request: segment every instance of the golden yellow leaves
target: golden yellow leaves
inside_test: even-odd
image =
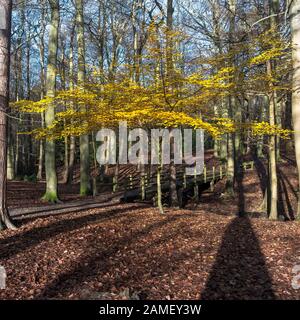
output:
[[[152,23],[149,28],[149,35],[143,60],[139,68],[144,80],[143,84],[134,82],[132,76],[132,69],[123,70],[116,74],[113,81],[106,83],[99,81],[99,73],[94,70],[92,74],[94,77],[91,83],[85,84],[85,88],[58,92],[55,98],[47,98],[37,102],[29,101],[21,101],[13,105],[22,112],[43,112],[49,106],[57,108],[56,118],[51,127],[35,129],[32,133],[38,138],[46,137],[56,139],[70,135],[79,136],[86,133],[95,131],[103,127],[117,128],[119,121],[126,121],[130,127],[138,126],[159,127],[173,127],[184,126],[203,129],[212,136],[216,138],[222,134],[234,132],[240,130],[250,130],[253,135],[279,135],[287,138],[291,132],[263,123],[240,124],[229,118],[213,118],[213,107],[221,104],[226,109],[226,101],[229,96],[241,97],[250,90],[266,95],[272,90],[288,90],[288,86],[283,84],[281,80],[287,71],[285,63],[281,61],[286,53],[286,44],[279,37],[270,32],[253,39],[246,44],[240,44],[232,48],[227,52],[197,62],[201,67],[195,67],[193,73],[186,74],[179,68],[181,56],[178,48],[184,36],[177,31],[167,30],[165,26]],[[271,75],[265,72],[266,61],[278,59],[276,67]],[[168,52],[167,47],[170,42],[176,43],[168,59]],[[169,59],[173,64],[171,72],[168,68]],[[86,111],[79,111],[81,105],[86,107]],[[202,119],[197,115],[202,114]]]
[[[48,106],[53,100],[52,98],[46,98],[41,100],[34,102],[36,101],[26,100],[21,100],[10,104],[11,107],[21,112],[28,113],[40,113],[44,111],[45,111]]]
[[[293,131],[291,130],[279,128],[278,126],[272,125],[271,125],[267,122],[262,122],[258,123],[253,123],[247,127],[251,128],[253,136],[266,135],[275,135],[279,136],[283,139],[288,139],[290,138]]]
[[[265,63],[268,61],[273,60],[277,58],[282,56],[284,53],[284,52],[283,48],[279,47],[280,48],[275,47],[270,49],[269,49],[250,59],[250,65],[264,64]]]

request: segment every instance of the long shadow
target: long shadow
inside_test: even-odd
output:
[[[295,160],[288,157],[287,155],[283,154],[281,155],[283,159],[287,161],[290,165],[296,166],[296,161]]]
[[[96,209],[105,207],[116,206],[119,202],[112,202],[112,198],[98,203],[92,202],[81,203],[73,204],[67,204],[63,206],[57,207],[39,207],[25,208],[24,210],[14,209],[9,209],[10,215],[14,221],[15,220],[24,221],[33,220],[37,218],[46,218],[50,216],[64,215],[70,213],[75,213],[92,209]]]
[[[298,195],[297,190],[295,190],[293,185],[292,184],[289,179],[279,167],[278,170],[278,175],[280,175],[280,176],[290,188],[296,198],[297,199],[298,199]]]
[[[239,167],[239,169],[237,172],[237,178],[236,178],[238,189],[238,216],[243,216],[245,213],[245,205],[244,188],[243,183],[244,173],[243,169]]]
[[[135,242],[139,243],[139,240],[150,232],[180,219],[180,216],[167,216],[163,221],[159,221],[152,224],[143,229],[125,236],[114,242],[113,245],[107,248],[103,248],[100,244],[92,257],[84,255],[76,264],[74,267],[61,274],[46,286],[41,294],[35,296],[35,299],[45,299],[55,297],[59,293],[60,295],[64,294],[75,287],[81,284],[89,278],[94,277],[101,272],[103,274],[110,270],[112,266],[109,257],[115,256],[119,251]]]
[[[295,218],[292,205],[290,200],[288,192],[285,181],[284,180],[280,173],[278,176],[278,184],[279,188],[278,197],[279,197],[278,206],[279,213],[283,216],[285,220],[294,220]],[[287,211],[286,212],[285,205],[286,204]]]
[[[253,155],[253,159],[256,170],[260,181],[260,185],[263,196],[264,196],[266,188],[267,188],[267,178],[268,176],[267,171],[263,162],[262,161],[254,152]]]
[[[71,219],[60,220],[49,225],[43,226],[36,228],[30,230],[20,234],[14,235],[8,238],[2,239],[0,241],[0,255],[1,259],[6,259],[30,247],[38,244],[41,242],[56,236],[62,233],[65,233],[79,229],[91,223],[96,222],[108,220],[112,220],[120,216],[125,213],[127,214],[132,211],[138,208],[145,208],[150,206],[145,205],[141,205],[138,207],[135,205],[129,206],[122,210],[121,208],[116,205],[116,208],[113,208],[104,212],[102,211],[99,213],[76,217]]]
[[[276,299],[272,287],[272,281],[267,269],[264,257],[261,252],[258,240],[252,228],[249,218],[245,217],[236,217],[230,224],[225,231],[221,245],[218,252],[217,257],[205,287],[201,294],[201,299],[206,300],[225,300],[272,299]]]

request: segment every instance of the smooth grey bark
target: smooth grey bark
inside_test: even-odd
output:
[[[297,165],[298,171],[298,184],[300,181],[300,0],[294,0],[291,5],[290,12],[291,25],[292,43],[293,47],[292,56],[293,67],[292,82],[292,89],[293,87],[292,96],[292,116],[294,129],[295,151]],[[299,191],[297,211],[297,219],[300,219],[300,191]]]
[[[269,136],[269,144],[268,148],[269,154],[269,181],[270,201],[268,205],[269,220],[278,220],[278,188],[277,169],[276,146],[276,135]],[[272,127],[276,124],[276,105],[277,95],[275,89],[274,91],[272,82],[269,95],[269,122]],[[278,5],[278,0],[269,0],[270,11],[270,15],[277,13]],[[275,66],[273,62],[269,60],[267,63],[267,74],[272,77],[273,70]],[[274,28],[278,25],[274,16],[271,20],[270,27]]]
[[[173,28],[173,17],[174,9],[173,0],[167,0],[167,23],[166,46],[166,62],[167,74],[166,76],[168,81],[172,80],[174,74],[173,55],[173,41],[172,37],[170,33],[172,32]],[[176,179],[176,167],[174,161],[171,161],[169,170],[170,172],[170,203],[171,207],[179,207],[179,203],[177,191]],[[173,90],[172,86],[167,90]],[[172,142],[171,145],[175,145]]]
[[[84,87],[85,79],[85,49],[84,32],[83,9],[83,0],[76,0],[76,23],[77,35],[78,57],[78,85],[82,88]],[[87,195],[91,193],[90,176],[90,166],[89,143],[89,135],[85,134],[80,136],[80,195]],[[86,112],[86,107],[81,105],[81,111]]]
[[[14,142],[11,121],[8,120],[8,131],[7,138],[8,142],[7,153],[7,179],[10,180],[14,180],[15,176],[15,165],[14,161],[15,161]]]
[[[72,90],[74,89],[74,60],[73,62],[74,56],[74,41],[75,25],[73,25],[70,38],[70,43],[69,64],[69,89]],[[71,184],[73,180],[73,175],[75,159],[76,145],[76,140],[75,136],[70,136],[70,141],[69,160],[68,169],[67,184]]]
[[[227,178],[226,182],[225,191],[229,196],[234,196],[235,169],[235,163],[236,159],[235,154],[235,145],[237,145],[237,141],[235,133],[228,133],[227,136]],[[231,49],[232,45],[235,28],[236,4],[236,0],[228,0],[229,10],[230,8],[229,19],[229,49]],[[235,97],[231,95],[228,99],[228,114],[230,118],[233,118],[236,112],[236,101]],[[234,58],[232,58],[231,64],[234,65]]]
[[[60,17],[59,8],[59,0],[49,0],[51,11],[51,20],[49,34],[48,57],[47,71],[46,84],[46,95],[49,97],[54,97],[56,89],[57,56],[58,46],[58,33]],[[56,172],[55,151],[55,141],[46,138],[45,145],[45,160],[46,182],[46,191],[43,197],[44,200],[51,202],[59,202],[57,191],[57,176]],[[45,113],[45,123],[46,127],[51,126],[55,118],[55,114],[54,105],[47,106]]]
[[[225,189],[226,194],[233,197],[234,193],[235,165],[234,142],[235,142],[234,135],[233,133],[228,133],[227,136],[227,175]],[[229,107],[228,108],[229,112],[229,116],[232,116],[235,100],[234,97],[230,96],[228,100]]]
[[[44,6],[45,4],[45,0],[41,0],[42,11],[41,12],[41,28],[39,38],[39,50],[40,64],[41,72],[40,70],[41,84],[41,89],[40,87],[41,94],[41,98],[42,100],[45,96],[45,81],[46,83],[45,74],[45,62],[44,64],[45,56],[45,43],[46,19],[46,10]],[[44,153],[44,139],[39,140],[39,148],[38,167],[37,178],[38,180],[42,180],[43,171]],[[44,112],[42,112],[41,115],[41,127],[44,128],[44,118],[45,120]]]
[[[159,163],[157,166],[157,173],[156,177],[157,189],[157,204],[160,214],[164,214],[164,211],[162,201],[162,193],[161,182],[162,164],[162,150],[160,141],[158,139],[157,145],[158,151]]]
[[[12,4],[11,0],[0,0],[0,72],[0,229],[6,228],[15,229],[15,227],[11,221],[7,207],[7,131],[7,116],[9,100],[9,85],[10,63],[10,49],[11,27],[11,16]]]

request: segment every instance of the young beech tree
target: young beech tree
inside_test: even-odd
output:
[[[0,229],[6,227],[11,229],[15,228],[10,219],[7,207],[6,200],[7,162],[7,116],[9,97],[9,82],[10,60],[10,48],[11,26],[11,16],[12,4],[11,0],[0,0]]]
[[[173,25],[173,15],[174,11],[173,0],[167,0],[167,19],[166,42],[166,78],[168,82],[172,82],[174,72],[173,57],[173,39],[172,35]],[[170,202],[171,206],[175,207],[179,206],[177,191],[176,168],[174,161],[171,161],[170,166]],[[172,91],[172,85],[168,90]],[[174,149],[174,141],[172,145]]]
[[[270,195],[269,218],[272,220],[277,220],[278,216],[277,205],[278,207],[278,185],[277,172],[276,149],[276,136],[270,136],[269,141],[269,181]],[[273,88],[273,84],[271,82],[269,97],[269,121],[270,125],[275,125],[276,121],[276,111],[277,97],[276,92]],[[278,0],[269,0],[270,11],[270,15],[274,15],[278,13],[277,11],[279,6],[278,4]],[[269,60],[267,62],[267,74],[272,78],[272,72],[276,67],[273,61]],[[270,25],[273,30],[277,27],[275,16],[271,16]]]
[[[74,90],[74,65],[73,61],[74,57],[74,43],[75,23],[72,27],[70,38],[69,60],[69,88],[70,90]],[[73,175],[75,159],[76,143],[76,139],[73,135],[70,138],[69,165],[68,163],[67,184],[71,184],[73,180]]]
[[[226,193],[230,196],[234,196],[234,188],[235,176],[236,172],[235,171],[236,167],[235,146],[235,134],[229,132],[227,142],[227,172],[226,189]],[[232,50],[232,46],[234,41],[235,23],[236,15],[236,0],[228,0],[229,12],[229,50]],[[230,95],[228,98],[228,114],[232,119],[235,115],[235,113],[237,106],[236,99],[234,95]],[[230,65],[234,68],[234,57],[230,60]]]
[[[76,20],[77,34],[78,56],[78,83],[81,88],[83,88],[85,81],[85,49],[84,32],[83,9],[83,0],[76,0]],[[80,136],[80,195],[87,195],[91,193],[89,170],[90,162],[89,155],[89,135],[85,134]],[[84,105],[80,105],[82,113],[86,111],[86,107]]]
[[[298,169],[299,180],[300,182],[300,0],[291,1],[290,15],[291,23],[292,42],[293,48],[292,54],[293,70],[293,76],[292,85],[293,89],[292,98],[292,113],[294,129],[295,149],[297,165]],[[300,215],[300,197],[298,197],[297,219],[299,219]]]
[[[49,34],[48,56],[48,60],[46,82],[46,96],[52,99],[55,95],[56,87],[57,61],[58,41],[58,33],[60,16],[59,9],[59,0],[49,0],[51,11],[51,20]],[[45,144],[45,160],[46,182],[46,191],[43,197],[44,200],[51,202],[58,202],[57,187],[57,179],[55,157],[55,140],[46,139]],[[55,109],[53,104],[49,104],[45,111],[45,127],[51,127],[55,118]]]

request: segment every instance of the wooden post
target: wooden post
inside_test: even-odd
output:
[[[204,183],[208,182],[207,181],[207,171],[206,166],[204,166],[203,171],[204,179]]]
[[[116,192],[118,188],[118,181],[116,176],[113,176],[113,192]]]
[[[145,176],[143,173],[141,176],[141,197],[143,201],[144,201],[146,197],[145,182]]]
[[[222,179],[223,173],[222,169],[223,169],[222,163],[220,166],[220,179]]]
[[[94,197],[96,196],[98,192],[97,187],[97,179],[94,175],[92,178],[92,185],[93,197]]]
[[[124,196],[126,202],[127,200],[127,196],[128,184],[128,180],[126,176],[125,179],[124,184],[125,182],[124,188],[125,192],[124,190]]]
[[[215,174],[215,166],[213,166],[212,171],[212,179],[210,183],[210,189],[212,193],[214,189]]]
[[[186,173],[185,169],[184,168],[183,177],[183,185],[185,189],[187,186]]]
[[[199,191],[197,181],[197,171],[196,166],[195,164],[194,175],[194,197],[198,203]]]

